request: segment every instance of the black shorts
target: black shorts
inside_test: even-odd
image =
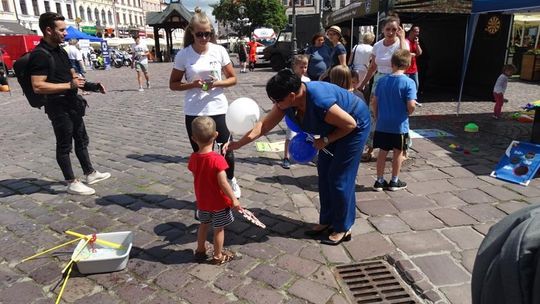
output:
[[[402,134],[390,133],[375,131],[373,139],[373,147],[378,148],[385,151],[389,151],[395,149],[403,151],[407,149],[407,139],[409,138],[409,134],[407,133]]]

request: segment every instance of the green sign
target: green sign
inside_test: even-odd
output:
[[[79,29],[83,32],[87,34],[93,35],[95,36],[97,32],[96,27],[94,26],[83,26]]]
[[[329,14],[325,18],[324,22],[325,26],[329,26],[337,24],[346,21],[350,21],[351,19],[360,18],[367,16],[372,15],[377,13],[379,9],[379,0],[364,0],[364,1],[352,3]]]

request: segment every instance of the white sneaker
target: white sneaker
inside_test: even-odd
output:
[[[86,183],[90,185],[104,180],[109,178],[110,176],[111,178],[111,174],[107,172],[103,173],[101,173],[96,170],[92,173],[88,175],[86,175]]]
[[[231,187],[236,198],[240,198],[241,196],[241,190],[237,182],[237,180],[234,176],[233,178],[228,180],[229,183]]]
[[[81,181],[77,180],[72,181],[74,182],[68,183],[67,190],[68,193],[78,195],[93,195],[95,192],[95,190],[85,185],[81,182]]]
[[[141,86],[138,90],[139,92],[143,92],[144,90]]]

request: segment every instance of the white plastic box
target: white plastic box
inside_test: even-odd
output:
[[[133,238],[133,232],[129,231],[101,233],[96,234],[98,240],[99,239],[121,244],[124,248],[120,249],[114,249],[95,242],[92,247],[89,242],[87,246],[83,247],[86,242],[87,241],[83,239],[79,242],[72,255],[72,259],[76,261],[77,266],[80,273],[85,274],[101,273],[119,271],[126,268],[132,246]]]

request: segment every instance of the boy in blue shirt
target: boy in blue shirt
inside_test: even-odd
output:
[[[374,191],[381,191],[385,189],[392,191],[402,190],[406,188],[407,184],[398,178],[404,156],[409,129],[409,115],[413,113],[416,105],[417,91],[415,82],[408,77],[404,73],[410,65],[411,61],[411,53],[407,50],[397,50],[392,56],[391,61],[393,72],[379,80],[372,103],[373,112],[377,120],[373,143],[374,148],[379,148],[377,160],[377,179],[373,187]],[[383,175],[385,166],[386,156],[391,149],[393,151],[392,168],[392,177],[390,182],[386,182]]]

